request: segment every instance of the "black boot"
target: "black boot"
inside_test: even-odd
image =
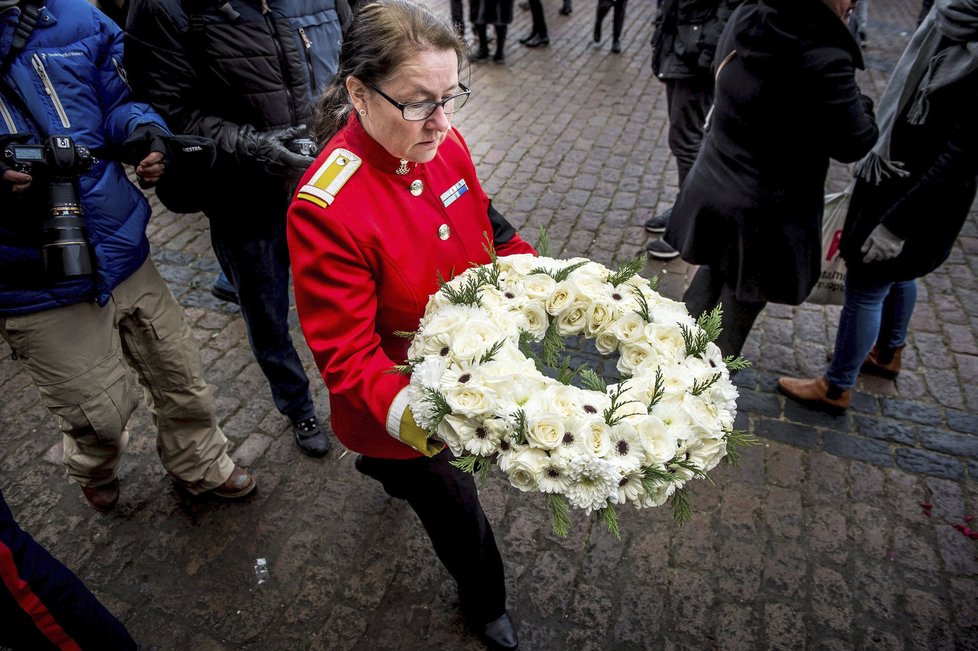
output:
[[[478,47],[477,51],[469,55],[469,60],[475,62],[484,61],[488,59],[490,55],[488,46],[487,27],[485,24],[477,24],[473,26],[478,39]]]
[[[620,41],[624,23],[627,0],[615,0],[614,4],[613,25],[613,42],[611,50],[614,53],[620,53],[622,49]]]
[[[559,14],[566,16],[572,13],[572,0],[564,0],[562,8],[559,10]]]
[[[614,2],[611,0],[599,0],[597,4],[597,10],[593,36],[595,44],[601,42],[602,32],[602,24],[605,17],[612,7]]]
[[[496,50],[493,58],[493,62],[499,64],[505,64],[505,58],[504,49],[507,31],[507,25],[495,25],[496,43]]]

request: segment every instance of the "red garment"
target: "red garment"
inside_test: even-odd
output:
[[[407,163],[411,171],[404,175],[395,174],[400,163],[365,132],[354,114],[345,127],[331,139],[300,183],[300,194],[291,204],[288,217],[288,238],[292,264],[296,301],[302,329],[330,393],[332,427],[338,439],[349,449],[378,458],[414,458],[421,454],[389,435],[385,426],[394,397],[409,383],[409,377],[390,373],[394,365],[405,361],[410,340],[394,335],[394,331],[415,332],[430,295],[438,289],[438,274],[447,280],[473,265],[490,262],[483,245],[494,232],[488,216],[489,200],[479,183],[469,150],[458,131],[451,128],[433,160],[425,164]],[[326,208],[301,198],[301,191],[337,148],[344,148],[362,160],[360,167],[335,194],[335,199]],[[507,241],[496,245],[498,255],[535,252],[517,234]],[[446,207],[441,196],[463,180],[467,190]],[[410,188],[415,181],[422,182],[421,194],[414,196]],[[441,239],[439,232],[446,224],[450,231],[447,239]]]

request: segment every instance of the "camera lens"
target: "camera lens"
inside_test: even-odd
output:
[[[49,275],[56,277],[68,277],[88,275],[93,272],[92,258],[88,243],[87,232],[73,182],[53,181],[49,184],[49,195],[50,215],[45,218],[42,224],[44,234],[43,253],[44,266]]]

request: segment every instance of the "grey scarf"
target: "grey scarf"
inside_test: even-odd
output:
[[[877,116],[880,131],[879,138],[873,150],[853,168],[856,175],[876,184],[889,175],[904,176],[908,174],[902,163],[890,159],[890,142],[895,123],[905,112],[909,124],[923,124],[928,117],[930,94],[978,70],[978,0],[937,0],[934,6],[913,36],[898,62],[880,101]]]

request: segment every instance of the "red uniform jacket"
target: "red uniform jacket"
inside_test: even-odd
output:
[[[349,449],[378,458],[413,458],[421,455],[388,433],[388,414],[396,396],[408,385],[409,377],[389,373],[395,364],[404,363],[410,341],[393,333],[416,331],[429,296],[438,289],[438,274],[447,280],[475,264],[490,262],[484,247],[487,236],[494,239],[498,255],[534,252],[502,219],[503,228],[489,221],[490,203],[478,180],[469,150],[460,134],[452,127],[433,160],[423,164],[408,163],[409,173],[398,176],[399,160],[388,153],[363,130],[355,114],[346,126],[329,142],[301,182],[288,214],[288,237],[300,324],[330,393],[331,423],[337,438]]]

